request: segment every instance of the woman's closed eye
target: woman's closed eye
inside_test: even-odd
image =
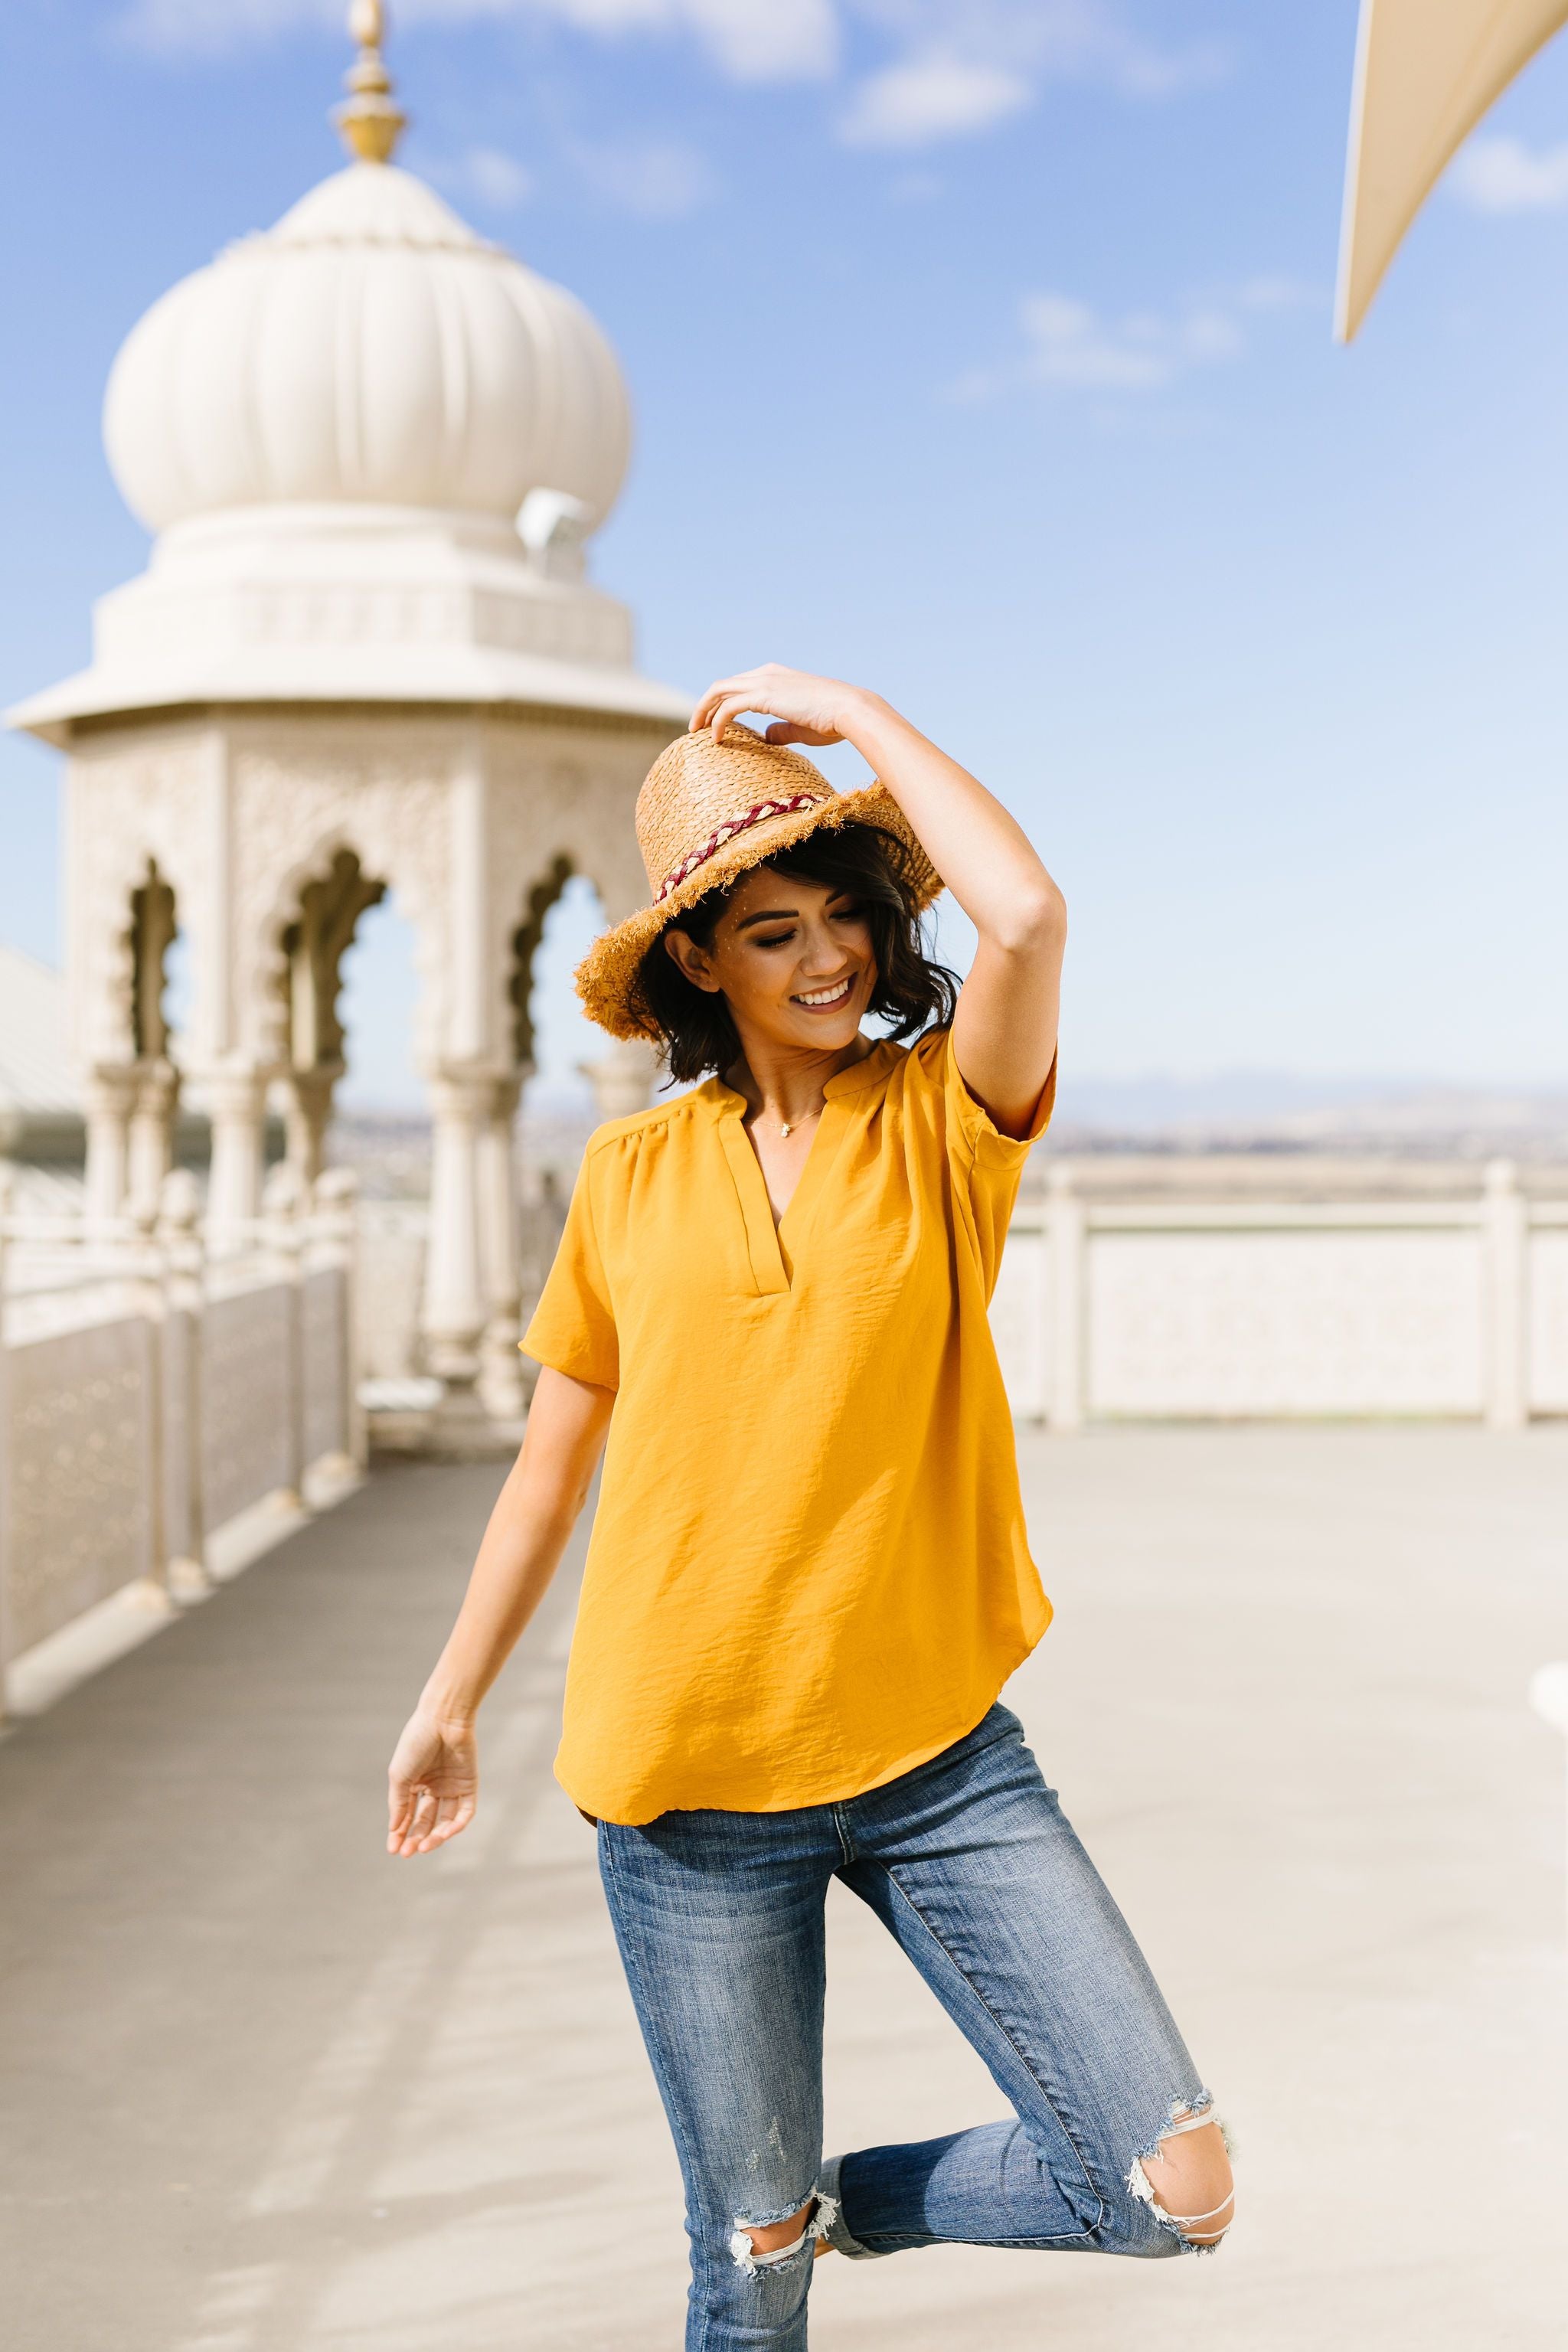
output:
[[[856,901],[828,909],[828,920],[832,923],[858,923],[864,921],[866,911],[864,903]],[[792,924],[776,933],[763,934],[759,931],[753,934],[753,943],[763,948],[781,947],[795,940],[798,927]]]

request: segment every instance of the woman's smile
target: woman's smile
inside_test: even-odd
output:
[[[810,1010],[833,1010],[844,1005],[853,991],[857,975],[849,974],[829,986],[798,993],[793,996],[791,1001]]]

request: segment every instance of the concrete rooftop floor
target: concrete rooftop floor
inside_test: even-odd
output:
[[[27,2352],[678,2352],[685,2278],[677,2175],[600,1903],[591,1835],[550,1779],[573,1580],[564,1576],[486,1710],[484,1810],[475,1831],[435,1861],[393,1865],[381,1852],[384,1759],[455,1605],[500,1470],[419,1465],[385,1473],[169,1629],[0,1743],[0,2334]],[[1064,1801],[1134,1925],[1237,2139],[1241,2219],[1217,2260],[1143,2265],[942,2248],[877,2264],[819,2263],[812,2294],[815,2352],[1019,2352],[1047,2343],[1083,2352],[1562,2350],[1568,2298],[1568,1946],[1564,1934],[1563,1741],[1527,1712],[1530,1672],[1568,1651],[1568,1433],[1348,1427],[1099,1431],[1079,1441],[1022,1440],[1032,1527],[1059,1619],[1009,1691]],[[845,1895],[833,1916],[828,2143],[926,2135],[1001,2112],[994,2088],[876,1925]]]

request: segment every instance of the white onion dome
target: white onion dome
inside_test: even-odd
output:
[[[293,502],[357,502],[513,517],[530,490],[548,488],[581,501],[589,530],[608,513],[623,479],[629,446],[629,406],[617,361],[598,327],[576,299],[480,237],[422,182],[389,163],[357,160],[308,194],[268,232],[244,239],[170,289],[132,329],[110,371],[103,431],[111,469],[128,505],[153,530],[223,509]]]

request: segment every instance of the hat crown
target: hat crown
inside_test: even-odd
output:
[[[752,730],[734,720],[716,744],[709,729],[688,732],[671,742],[648,771],[636,803],[635,825],[652,900],[657,901],[724,844],[784,806],[795,808],[836,797],[833,786],[809,761],[783,747],[768,743]]]

